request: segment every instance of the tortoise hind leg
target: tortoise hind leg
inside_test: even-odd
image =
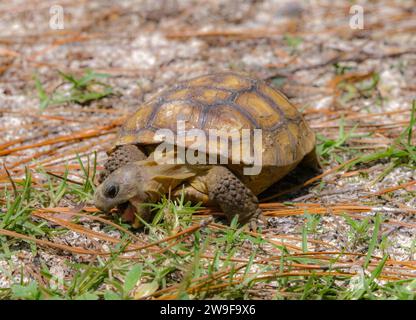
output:
[[[139,149],[136,145],[124,145],[119,147],[110,154],[107,160],[104,165],[104,169],[99,173],[97,181],[100,184],[107,178],[109,174],[128,163],[136,161],[145,160],[147,157],[144,152]]]
[[[237,215],[239,224],[244,224],[249,223],[251,229],[257,229],[256,223],[258,218],[262,217],[262,212],[259,207],[257,198],[250,189],[231,172],[228,168],[221,166],[213,166],[206,175],[206,187],[207,185],[209,199],[218,205],[226,215],[229,222]]]

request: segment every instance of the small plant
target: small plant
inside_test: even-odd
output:
[[[100,81],[102,79],[108,78],[109,74],[97,73],[91,70],[87,70],[82,77],[78,78],[70,74],[59,71],[58,70],[60,77],[65,81],[55,88],[51,95],[48,95],[42,84],[37,76],[34,75],[35,85],[40,103],[39,109],[42,111],[51,105],[57,105],[68,102],[74,102],[82,105],[87,104],[95,100],[98,100],[114,93],[114,92],[111,86]],[[61,87],[66,87],[62,90],[57,90]]]
[[[308,233],[314,234],[317,233],[317,230],[322,217],[319,215],[314,215],[307,212],[306,211],[304,215],[306,219],[306,221],[305,226]]]
[[[11,286],[12,296],[13,299],[34,300],[38,300],[44,298],[44,296],[40,290],[37,283],[34,281],[32,281],[26,285],[19,284],[15,284]]]
[[[183,191],[179,199],[172,200],[163,195],[162,198],[159,202],[155,204],[151,203],[147,204],[142,204],[150,207],[155,213],[151,226],[154,227],[163,222],[163,226],[171,232],[175,232],[179,226],[180,222],[188,224],[192,221],[192,214],[201,209],[200,203],[193,205],[190,201],[185,202],[185,195]],[[146,223],[145,220],[141,222]]]
[[[303,39],[299,37],[293,36],[287,34],[285,35],[284,35],[283,39],[285,43],[290,49],[290,53],[291,55],[295,53],[300,45],[303,41]]]
[[[415,115],[416,111],[416,99],[412,103],[411,115],[409,124],[402,132],[396,140],[388,147],[383,150],[364,154],[360,156],[355,160],[347,164],[344,168],[348,169],[360,163],[367,163],[385,158],[389,158],[394,163],[386,169],[388,170],[381,173],[381,176],[375,180],[379,180],[395,168],[401,165],[406,165],[415,168],[416,160],[416,145],[412,142],[413,129],[416,123],[416,119]]]
[[[373,293],[376,291],[382,289],[382,287],[376,281],[380,275],[383,269],[388,258],[386,254],[381,260],[373,271],[368,275],[363,272],[352,278],[350,282],[350,286],[346,292],[342,295],[342,299],[354,300],[361,299],[373,299],[371,300],[380,299]]]
[[[356,247],[365,243],[369,240],[369,236],[368,233],[370,226],[370,218],[365,218],[361,220],[356,220],[346,215],[344,215],[347,224],[349,225],[350,229],[348,233],[348,237],[351,243],[352,247]]]
[[[17,187],[13,195],[6,189],[4,190],[5,208],[0,213],[0,229],[4,229],[37,235],[44,235],[43,224],[32,221],[31,216],[32,208],[35,202],[37,202],[32,185],[32,176],[29,170],[26,167],[25,176],[22,182],[17,182],[15,183]]]
[[[276,76],[272,78],[271,81],[272,86],[276,87],[277,88],[282,88],[285,84],[287,82],[287,78],[283,76]]]
[[[333,66],[335,70],[336,75],[342,75],[347,73],[347,72],[352,70],[353,68],[342,64],[340,63],[334,63]]]
[[[360,97],[367,98],[371,97],[375,92],[377,88],[380,79],[380,75],[374,72],[369,79],[364,78],[359,80],[354,79],[353,75],[351,81],[345,80],[340,81],[337,85],[337,90],[341,91],[341,97],[340,99],[342,103],[346,103],[350,101]]]
[[[349,139],[354,138],[362,137],[364,135],[357,135],[353,133],[357,127],[357,125],[352,128],[351,130],[347,131],[345,129],[345,122],[343,118],[341,118],[339,128],[338,138],[334,140],[335,139],[329,139],[320,134],[317,134],[318,143],[316,149],[318,154],[322,159],[327,160],[333,161],[334,160],[341,164],[344,160],[336,153],[339,151],[350,151],[353,147],[347,147],[346,145]]]

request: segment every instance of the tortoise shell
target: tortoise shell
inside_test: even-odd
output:
[[[177,125],[177,119],[184,120],[186,130],[195,128],[204,130],[208,136],[209,129],[225,130],[262,129],[262,144],[258,144],[252,147],[261,148],[263,167],[291,167],[299,162],[315,148],[315,135],[297,109],[282,93],[263,82],[245,75],[227,72],[202,76],[179,83],[155,96],[147,102],[139,106],[136,112],[122,125],[114,147],[127,144],[148,145],[156,145],[164,140],[154,133],[159,129],[171,129],[176,135]],[[194,139],[190,140],[184,140],[185,147],[195,147]]]

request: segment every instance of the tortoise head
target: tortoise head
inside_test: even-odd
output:
[[[137,227],[141,225],[135,215],[148,222],[151,217],[150,206],[143,206],[143,203],[155,202],[159,200],[161,195],[168,192],[185,180],[195,176],[195,172],[189,171],[188,167],[183,165],[169,165],[165,164],[159,165],[153,161],[138,161],[129,163],[112,172],[97,188],[94,197],[94,203],[96,207],[104,212],[108,212],[115,207],[122,208],[122,218],[129,222],[134,222],[133,226]]]
[[[145,202],[147,199],[144,189],[145,180],[143,176],[143,167],[134,162],[125,165],[111,173],[97,188],[94,197],[94,203],[96,207],[104,212],[109,212],[111,209],[128,202],[134,200],[134,202]]]

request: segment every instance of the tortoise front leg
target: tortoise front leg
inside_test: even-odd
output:
[[[144,160],[148,157],[135,145],[124,145],[120,146],[110,154],[107,160],[104,165],[104,169],[99,173],[97,181],[100,184],[114,171],[128,163],[143,160]]]
[[[173,199],[181,199],[182,195],[184,196],[184,201],[186,202],[190,202],[194,204],[201,202],[203,206],[204,205],[208,205],[212,204],[209,201],[208,195],[197,190],[191,185],[187,183],[183,184],[185,185],[181,185],[174,189],[171,194]]]
[[[209,199],[215,202],[222,210],[226,215],[229,222],[237,215],[239,224],[243,224],[250,223],[250,229],[256,229],[256,220],[262,216],[262,212],[258,204],[258,200],[251,190],[238,179],[228,168],[221,166],[214,166],[208,173],[206,177],[206,183],[208,190]]]

